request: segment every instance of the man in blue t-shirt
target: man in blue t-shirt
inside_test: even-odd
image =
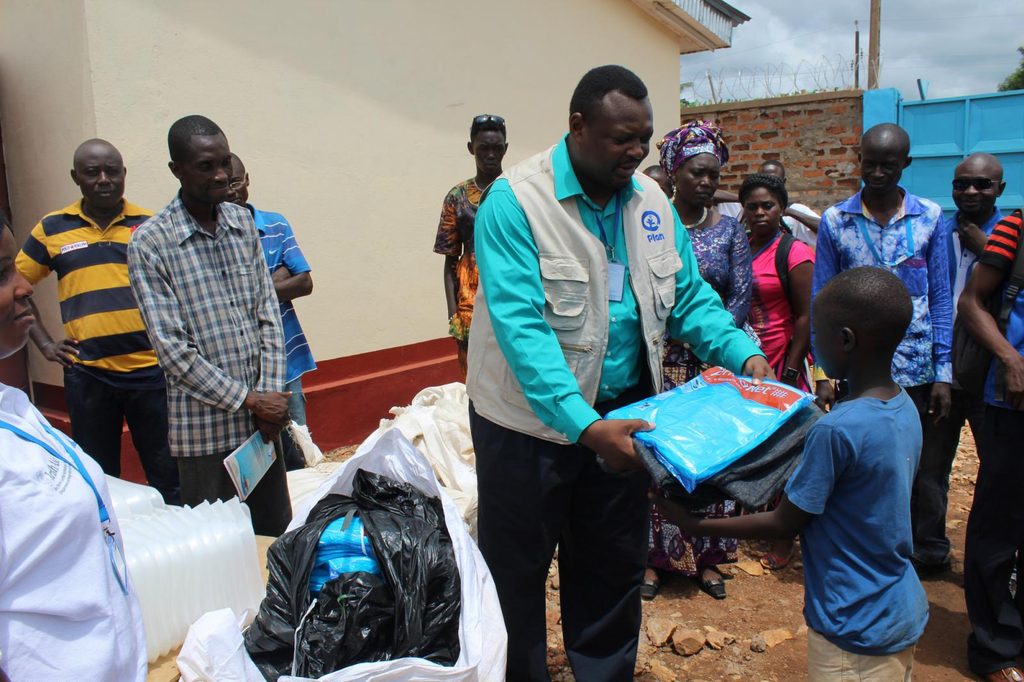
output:
[[[787,485],[784,499],[774,511],[725,519],[698,519],[676,504],[661,500],[660,508],[684,530],[698,536],[786,538],[800,531],[805,573],[805,618],[809,627],[809,676],[814,680],[878,679],[910,681],[914,647],[924,630],[928,614],[927,598],[911,562],[913,546],[910,511],[911,491],[920,456],[922,433],[918,411],[905,390],[893,381],[891,359],[912,318],[913,304],[898,277],[879,268],[861,267],[840,272],[824,285],[813,304],[817,359],[830,377],[847,380],[850,393],[808,432],[803,458]]]
[[[965,548],[965,597],[972,630],[968,643],[968,657],[971,670],[988,681],[1024,682],[1024,671],[1015,663],[1024,648],[1024,592],[1019,585],[1024,574],[1024,507],[1019,500],[1024,483],[1024,456],[1021,444],[1024,440],[1024,295],[1019,282],[1010,282],[1024,241],[1023,213],[1019,209],[997,222],[960,298],[959,311],[973,337],[994,355],[984,388],[986,407],[978,453],[980,464],[967,530]],[[987,305],[994,297],[1000,308],[1010,306],[1005,328],[1000,328]],[[1016,566],[1018,587],[1015,596],[1010,589],[1010,576]]]
[[[287,363],[285,391],[290,392],[289,403],[290,419],[300,425],[306,425],[306,403],[301,380],[303,374],[317,368],[292,302],[296,298],[311,295],[313,288],[311,269],[294,236],[291,226],[282,215],[257,209],[248,203],[249,176],[240,158],[232,153],[232,171],[229,179],[232,202],[249,210],[253,215],[260,237],[265,259],[271,274],[280,307]],[[281,433],[285,461],[288,471],[305,467],[303,456],[285,428]]]

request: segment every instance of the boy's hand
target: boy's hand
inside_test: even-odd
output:
[[[949,383],[936,382],[932,384],[928,409],[929,415],[932,415],[935,424],[949,416],[951,404],[951,388]]]
[[[816,402],[821,409],[828,412],[834,405],[836,401],[834,388],[830,380],[817,380],[815,386]]]
[[[654,498],[654,503],[658,510],[670,521],[681,529],[691,534],[696,532],[697,525],[701,519],[692,515],[687,509],[680,505],[659,496]]]
[[[744,375],[752,377],[752,384],[759,385],[763,379],[776,379],[774,372],[764,356],[760,355],[754,355],[746,360],[741,371]]]

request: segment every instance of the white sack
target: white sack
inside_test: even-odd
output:
[[[468,419],[468,398],[464,384],[456,382],[440,386],[425,388],[416,395],[409,406],[391,408],[392,420],[382,420],[376,433],[396,428],[425,455],[439,481],[459,509],[472,536],[476,538],[477,502],[477,483],[475,467],[475,456]]]
[[[240,625],[253,620],[254,614],[247,613],[239,618],[230,608],[207,612],[191,626],[181,651],[175,662],[183,680],[202,682],[264,682],[264,678],[245,650]]]

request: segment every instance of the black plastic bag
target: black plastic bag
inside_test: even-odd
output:
[[[360,469],[355,476],[352,496],[327,495],[311,510],[305,525],[278,538],[268,552],[269,579],[266,597],[254,622],[245,633],[246,649],[266,679],[273,681],[295,668],[296,674],[319,676],[358,662],[389,660],[404,657],[420,657],[442,665],[454,665],[459,655],[458,625],[461,608],[461,584],[455,555],[439,499],[426,496],[412,486]],[[360,514],[383,576],[360,573],[346,574],[328,582],[310,609],[309,579],[319,539],[326,525],[354,509]]]
[[[298,650],[296,675],[316,678],[355,662],[386,660],[394,630],[394,594],[383,577],[365,572],[356,572],[328,581],[318,596],[310,618],[304,619],[297,631]]]

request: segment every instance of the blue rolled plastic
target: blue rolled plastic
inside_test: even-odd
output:
[[[309,586],[312,595],[317,596],[327,582],[347,573],[364,572],[380,575],[381,571],[360,519],[357,515],[352,517],[347,527],[342,530],[348,517],[344,516],[339,518],[327,525],[318,542],[317,551],[310,577]]]
[[[778,382],[764,381],[760,386],[753,386],[749,377],[739,377],[719,367],[713,367],[685,384],[658,395],[609,412],[606,417],[610,419],[641,419],[655,424],[655,430],[635,433],[634,437],[649,446],[657,458],[688,492],[693,492],[699,483],[715,475],[754,449],[802,409],[812,404],[815,396]]]

